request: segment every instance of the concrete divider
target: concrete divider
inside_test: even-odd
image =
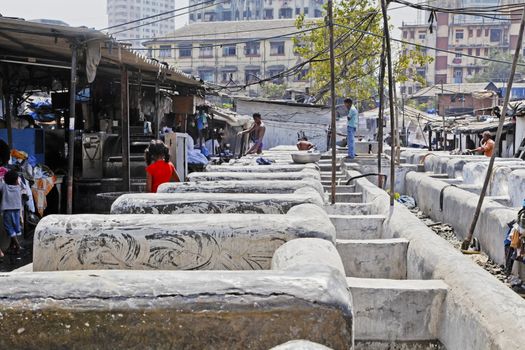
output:
[[[382,238],[383,227],[383,223],[385,220],[385,216],[381,215],[329,215],[330,220],[334,225],[336,229],[338,239],[375,239]]]
[[[292,240],[280,246],[275,252],[272,258],[271,265],[271,270],[298,270],[311,268],[315,270],[316,266],[324,265],[336,269],[345,277],[345,270],[339,254],[332,241],[316,238],[301,238]]]
[[[159,271],[72,271],[45,273],[0,273],[3,286],[0,290],[0,313],[2,321],[0,344],[3,349],[60,349],[66,347],[72,349],[207,349],[211,346],[220,349],[248,349],[265,350],[294,339],[305,339],[336,349],[348,349],[352,347],[352,305],[345,281],[339,272],[321,266],[307,275],[297,271],[217,272]]]
[[[344,266],[346,272],[346,276],[351,277],[393,279],[406,279],[407,273],[407,258],[408,240],[401,238],[396,239],[382,239],[354,240],[336,239],[336,246]]]
[[[371,211],[372,207],[371,203],[337,203],[333,204],[328,204],[324,206],[325,211],[330,215],[368,215],[373,213]]]
[[[434,179],[420,173],[408,173],[407,178],[407,194],[414,197],[419,208],[434,220],[450,224],[455,230],[456,235],[461,238],[465,238],[476,207],[479,196],[463,189],[446,184],[438,179]],[[500,264],[504,264],[504,248],[503,243],[507,229],[506,223],[516,218],[517,210],[508,208],[486,197],[475,231],[475,235],[479,240],[483,249],[492,259]],[[440,197],[443,190],[442,203],[441,205]]]
[[[289,164],[253,165],[209,165],[206,167],[206,171],[211,172],[246,172],[250,173],[254,172],[258,173],[262,173],[266,172],[270,173],[283,172],[294,172],[301,171],[305,169],[319,170],[319,166],[314,163],[308,164]]]
[[[310,169],[305,169],[301,171],[273,173],[265,172],[250,173],[240,172],[195,172],[188,175],[189,181],[218,181],[223,180],[227,181],[232,180],[240,181],[253,180],[266,180],[270,181],[275,180],[300,180],[308,178],[321,181],[320,173],[316,170]]]
[[[242,270],[269,269],[272,256],[277,248],[286,242],[300,237],[316,237],[335,243],[335,229],[325,212],[315,205],[304,204],[291,208],[286,215],[251,215],[247,214],[189,215],[54,215],[43,218],[35,229],[33,255],[33,271],[108,269],[209,270]]]
[[[227,181],[201,181],[195,182],[169,183],[165,183],[159,186],[157,193],[184,193],[188,192],[211,193],[292,193],[301,188],[313,188],[322,196],[324,192],[323,187],[319,181],[312,179],[304,179],[299,181],[281,180],[274,180],[270,181],[266,180]]]
[[[394,341],[398,342],[409,341],[426,341],[438,339],[439,331],[444,310],[444,301],[447,294],[447,286],[443,281],[435,280],[390,280],[380,279],[346,278],[353,299],[355,319],[355,341],[375,341],[387,343]]]
[[[385,237],[405,238],[410,241],[407,257],[407,279],[442,279],[450,288],[446,296],[443,315],[438,331],[438,338],[447,349],[482,350],[505,349],[519,349],[525,342],[525,326],[522,321],[525,317],[525,301],[515,293],[469,259],[456,250],[447,242],[435,234],[403,206],[397,203],[390,208],[388,195],[365,179],[358,179],[358,186],[363,192],[364,200],[373,203],[375,212],[382,213],[387,217],[385,221]],[[414,174],[410,173],[406,177]]]
[[[232,213],[281,214],[285,214],[293,207],[302,204],[315,204],[322,208],[324,204],[323,198],[315,190],[304,188],[292,194],[234,194],[212,193],[167,193],[145,194],[128,194],[120,196],[112,205],[111,214],[192,214],[201,213],[205,214]]]

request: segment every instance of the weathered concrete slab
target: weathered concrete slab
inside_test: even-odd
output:
[[[4,349],[143,349],[267,349],[290,340],[300,338],[326,345],[334,349],[349,349],[352,344],[352,317],[351,300],[344,281],[337,271],[321,268],[307,276],[303,273],[291,271],[225,272],[196,272],[152,271],[145,273],[133,271],[84,271],[44,273],[0,274],[5,285],[0,291],[0,312],[2,320],[0,347]]]
[[[34,233],[33,266],[34,271],[110,269],[157,270],[242,270],[269,269],[274,252],[285,242],[302,237],[313,237],[335,242],[335,230],[326,213],[316,206],[306,204],[291,208],[287,215],[233,214],[201,215],[51,215],[41,220]]]
[[[346,276],[351,277],[393,279],[406,279],[407,275],[407,252],[409,241],[405,239],[401,238],[397,239],[351,240],[337,239],[336,246],[344,266],[346,272]]]
[[[361,203],[362,201],[362,193],[360,192],[354,192],[350,193],[336,193],[336,202],[339,203]],[[327,194],[328,198],[329,198],[330,194]]]
[[[334,225],[337,233],[337,239],[378,239],[382,237],[383,223],[385,220],[385,216],[381,215],[329,215],[330,219]]]
[[[325,211],[330,215],[367,215],[372,214],[371,210],[373,205],[370,203],[335,203],[334,205],[328,204],[324,206]]]
[[[250,173],[255,172],[267,172],[271,173],[280,172],[294,172],[301,171],[305,169],[319,170],[319,168],[316,164],[312,163],[313,164],[288,164],[283,165],[279,164],[263,165],[209,165],[206,167],[206,171],[211,172],[246,172]]]
[[[229,194],[207,193],[167,193],[145,194],[127,194],[120,197],[112,204],[111,214],[195,214],[199,213],[206,214],[232,213],[279,214],[285,214],[293,207],[302,204],[314,204],[320,207],[324,205],[323,200],[314,189],[301,189],[303,193],[285,194]]]
[[[258,180],[236,181],[195,181],[197,182],[166,183],[159,186],[157,193],[184,193],[189,192],[212,193],[292,193],[301,188],[313,188],[321,195],[324,193],[323,188],[319,181],[312,179],[304,179],[299,181],[279,180]]]
[[[301,238],[289,241],[278,248],[275,252],[272,258],[271,265],[272,270],[288,270],[311,269],[315,269],[315,266],[324,265],[331,267],[341,272],[342,275],[345,275],[345,270],[343,264],[333,241],[316,238]]]
[[[331,350],[331,349],[323,345],[304,340],[293,340],[277,346],[270,349],[271,350]]]
[[[438,333],[444,309],[443,309],[448,287],[442,280],[398,280],[376,279],[346,278],[353,299],[355,316],[355,340],[403,341],[434,340],[438,338]]]
[[[280,172],[276,173],[262,172],[253,173],[237,172],[195,172],[188,175],[189,181],[218,181],[223,180],[228,181],[235,180],[239,181],[254,180],[300,180],[308,178],[318,180],[320,180],[320,175],[318,171],[311,169],[305,169],[301,171],[291,172]]]

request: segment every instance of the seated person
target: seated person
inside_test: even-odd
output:
[[[302,137],[297,143],[296,145],[299,151],[300,150],[310,150],[314,148],[315,146],[314,144],[308,141],[307,137]]]

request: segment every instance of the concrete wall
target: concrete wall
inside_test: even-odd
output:
[[[111,214],[195,214],[199,213],[206,214],[232,213],[277,214],[285,214],[293,207],[302,204],[309,203],[323,207],[324,201],[316,190],[304,188],[298,190],[293,194],[249,194],[199,193],[167,193],[145,194],[126,194],[119,197],[113,204],[111,210]]]
[[[385,223],[385,233],[395,238],[409,238],[407,275],[408,279],[442,279],[450,288],[445,299],[444,310],[438,328],[439,340],[449,349],[479,350],[490,349],[519,349],[525,344],[525,301],[483,269],[451,247],[449,243],[435,234],[403,206],[397,203],[393,207],[389,207],[389,199],[386,193],[374,186],[365,179],[358,179],[358,184],[363,192],[364,200],[374,204],[375,212],[387,216]]]
[[[307,178],[318,180],[320,180],[320,176],[319,172],[313,169],[305,169],[301,171],[282,173],[255,173],[233,172],[195,172],[188,175],[189,181],[213,181],[226,180],[224,181],[233,180],[241,181],[248,180],[301,180]]]
[[[3,286],[0,290],[0,312],[2,323],[0,330],[0,348],[5,349],[177,349],[248,349],[265,350],[294,339],[305,339],[338,350],[346,350],[353,346],[352,304],[344,278],[339,272],[327,267],[320,266],[307,274],[302,271],[213,272],[171,271],[74,271],[35,273],[0,273]]]
[[[52,215],[42,219],[34,232],[33,271],[81,270],[118,269],[145,270],[246,270],[269,269],[272,256],[277,248],[287,241],[302,237],[317,237],[335,243],[335,229],[325,212],[315,205],[305,204],[291,208],[287,215],[210,214],[178,215]]]

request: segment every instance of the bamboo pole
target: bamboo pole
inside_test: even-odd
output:
[[[335,76],[335,66],[334,43],[333,3],[332,0],[328,0],[327,7],[329,34],[330,67],[330,81],[331,103],[331,146],[332,150],[331,169],[331,203],[335,205],[336,199],[336,125],[336,113]]]

